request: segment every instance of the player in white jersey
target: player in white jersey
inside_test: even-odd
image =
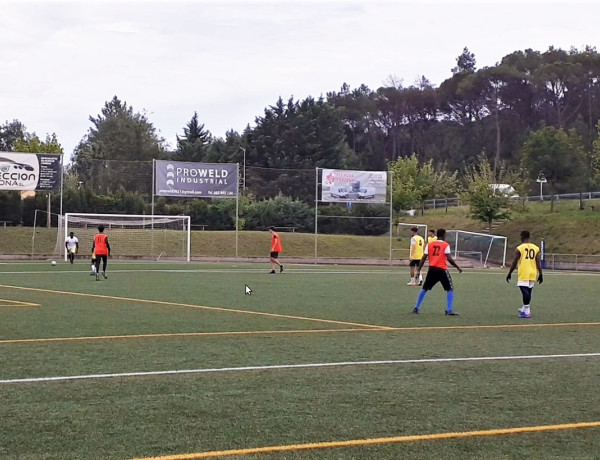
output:
[[[78,251],[79,246],[77,237],[75,237],[73,232],[70,232],[69,236],[66,238],[65,245],[67,253],[68,258],[71,264],[73,264],[75,255]]]

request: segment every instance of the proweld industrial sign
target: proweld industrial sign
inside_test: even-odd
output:
[[[39,191],[50,191],[60,189],[61,171],[61,154],[54,154],[19,153],[9,152],[0,152],[0,190]]]
[[[218,198],[236,198],[238,191],[238,183],[237,164],[196,163],[192,162],[183,162],[155,160],[155,195],[162,196],[195,197]]]

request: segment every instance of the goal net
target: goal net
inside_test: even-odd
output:
[[[79,240],[79,255],[91,254],[93,239],[99,225],[103,225],[111,248],[111,254],[118,258],[161,259],[172,259],[190,261],[190,216],[140,215],[100,214],[72,213],[66,213],[63,218],[59,219],[59,227],[57,245],[55,253],[63,255],[66,261],[65,240],[71,231]]]
[[[506,263],[507,238],[503,236],[479,233],[457,230],[448,230],[446,233],[446,240],[450,245],[452,255],[456,258],[460,257],[470,259],[478,263],[483,267],[488,267],[494,265],[504,267]]]

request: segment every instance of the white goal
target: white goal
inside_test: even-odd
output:
[[[458,257],[470,259],[479,263],[483,267],[488,267],[492,264],[503,268],[506,264],[507,238],[503,236],[471,232],[459,230],[446,230],[446,240],[450,245],[453,257],[458,258]]]
[[[67,256],[65,246],[65,240],[72,231],[79,241],[79,255],[90,255],[94,236],[98,232],[97,227],[103,224],[111,249],[111,255],[120,258],[151,259],[156,260],[165,259],[190,261],[191,244],[190,221],[190,216],[142,215],[101,214],[78,213],[66,213],[63,218],[59,218],[59,226],[57,246],[55,253],[63,255],[66,261]]]

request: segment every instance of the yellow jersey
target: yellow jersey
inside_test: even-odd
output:
[[[437,237],[435,236],[431,237],[428,237],[428,244],[432,242],[432,241],[436,241],[437,239]]]
[[[517,252],[519,250],[520,256],[517,267],[518,275],[518,281],[536,281],[538,273],[537,270],[536,258],[540,251],[539,247],[537,245],[530,243],[523,243],[517,247]]]
[[[418,260],[422,259],[424,254],[424,239],[418,235],[414,235],[411,239],[411,243],[410,258]]]

